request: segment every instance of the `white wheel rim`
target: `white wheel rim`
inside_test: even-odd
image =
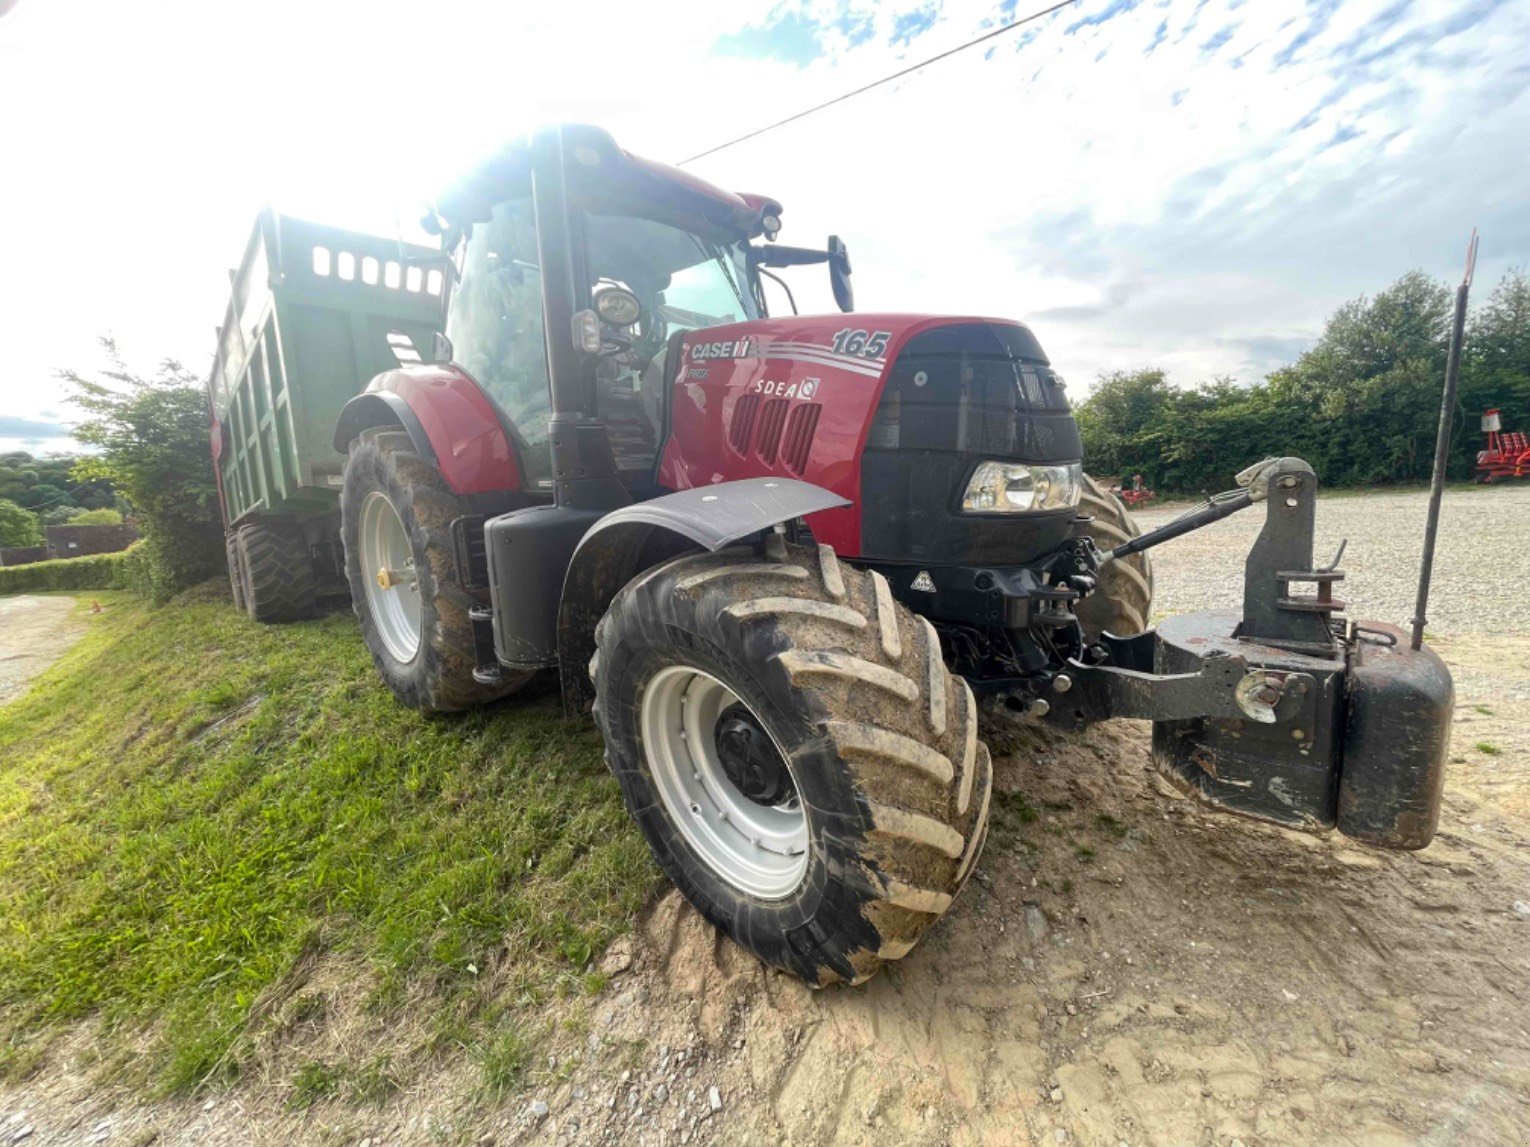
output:
[[[646,760],[669,817],[712,871],[737,889],[763,899],[779,899],[792,893],[802,882],[807,866],[808,823],[799,797],[775,806],[755,802],[738,789],[724,770],[717,750],[715,731],[720,713],[741,701],[733,691],[711,675],[688,666],[671,666],[660,671],[647,683],[640,704],[640,726]],[[755,722],[765,728],[757,713],[745,704]],[[778,753],[781,746],[771,737]]]
[[[412,547],[399,515],[388,498],[381,491],[372,491],[363,502],[358,533],[361,565],[368,607],[375,628],[389,654],[400,663],[407,663],[417,655],[421,640],[422,610]]]

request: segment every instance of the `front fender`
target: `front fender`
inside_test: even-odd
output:
[[[595,652],[594,629],[619,590],[640,573],[669,558],[697,548],[714,551],[805,515],[850,504],[843,496],[803,481],[780,478],[753,478],[698,487],[624,507],[601,518],[580,540],[565,576],[558,621],[559,664],[566,710],[572,715],[583,711],[594,698],[587,667]]]
[[[417,452],[435,465],[450,488],[460,496],[521,490],[522,486],[519,458],[492,402],[468,374],[454,365],[417,365],[386,372],[373,378],[364,393],[346,403],[333,436],[336,449],[345,452],[351,440],[364,429],[397,424],[409,433]]]

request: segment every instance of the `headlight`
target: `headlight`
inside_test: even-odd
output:
[[[1069,508],[1079,504],[1083,479],[1081,465],[1040,466],[989,461],[978,465],[962,498],[961,508],[965,511],[983,513],[1011,513]]]

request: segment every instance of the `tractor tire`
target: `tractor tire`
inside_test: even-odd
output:
[[[247,609],[244,575],[236,532],[231,532],[226,535],[226,558],[230,581],[232,599],[235,609],[245,613]]]
[[[241,574],[245,611],[253,620],[265,623],[293,622],[311,616],[316,596],[316,583],[311,555],[305,539],[297,530],[280,523],[259,523],[240,527],[236,534],[237,563]]]
[[[986,834],[992,777],[990,754],[978,737],[978,708],[965,681],[948,673],[933,626],[895,602],[883,577],[840,564],[829,547],[788,547],[773,534],[763,553],[753,549],[678,558],[639,577],[618,594],[598,627],[595,659],[596,714],[625,802],[669,878],[706,919],[758,958],[815,986],[866,980],[885,962],[901,958],[946,911],[974,868]],[[741,764],[737,737],[742,726],[747,751]]]
[[[1154,582],[1151,562],[1145,552],[1106,564],[1100,571],[1097,589],[1078,604],[1076,610],[1087,639],[1094,640],[1104,631],[1124,636],[1144,632],[1150,622]],[[1091,516],[1091,520],[1074,526],[1073,536],[1089,535],[1102,550],[1108,550],[1142,533],[1122,502],[1086,474],[1079,512]]]
[[[530,673],[511,675],[494,685],[481,684],[472,676],[477,660],[470,609],[481,603],[459,578],[450,528],[454,519],[472,513],[467,504],[448,487],[436,468],[418,456],[407,433],[368,432],[351,444],[341,496],[341,528],[350,593],[366,645],[382,678],[402,704],[424,713],[444,713],[483,705],[514,692],[534,675]],[[379,528],[395,529],[397,572],[406,572],[412,582],[382,585],[386,564],[375,553]],[[363,528],[370,540],[363,544]]]

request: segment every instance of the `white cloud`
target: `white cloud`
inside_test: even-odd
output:
[[[1187,383],[1225,373],[1251,379],[1317,332],[1333,305],[1416,266],[1454,277],[1468,227],[1484,226],[1483,280],[1529,257],[1530,95],[1522,48],[1530,39],[1530,8],[1520,3],[1354,0],[1315,5],[1178,0],[1124,6],[1088,0],[1077,8],[693,165],[725,186],[771,193],[786,203],[787,242],[814,243],[833,230],[850,240],[862,308],[1001,314],[1030,320],[1064,373],[1081,382],[1100,370],[1156,362]],[[525,5],[277,0],[239,5],[21,1],[0,24],[0,153],[8,161],[0,189],[0,308],[8,338],[0,412],[31,417],[61,402],[50,369],[92,362],[94,335],[110,329],[140,362],[170,353],[201,369],[222,313],[227,272],[261,203],[342,224],[389,231],[478,149],[542,119],[601,121],[628,148],[672,161],[968,39],[999,19],[992,4],[951,0],[911,43],[891,43],[896,22],[924,4],[812,1],[800,10],[824,28],[821,57],[799,60],[716,58],[713,45],[745,24],[769,25],[757,7],[709,3]],[[827,285],[808,270],[795,275],[804,306],[829,307]]]

